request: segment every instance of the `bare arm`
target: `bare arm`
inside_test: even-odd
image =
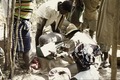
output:
[[[55,20],[51,25],[52,31],[55,32],[60,33],[59,29],[57,29],[59,28],[55,29],[55,24],[56,26]]]
[[[55,32],[55,24],[56,26],[55,20],[51,25],[52,31]]]
[[[37,23],[37,29],[35,38],[36,44],[37,47],[39,44],[39,38],[42,34],[43,29],[46,23],[47,19],[43,18],[42,21],[43,22]]]

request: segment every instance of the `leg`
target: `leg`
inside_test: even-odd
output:
[[[90,29],[89,31],[89,35],[90,35],[92,39],[94,34],[94,33],[95,32]]]
[[[103,52],[104,57],[103,60],[103,67],[105,68],[110,66],[109,61],[109,56],[108,52]]]
[[[108,51],[110,50],[110,46],[102,44],[100,44],[101,49],[102,53],[102,57],[101,58],[102,60],[101,67],[106,68],[110,66],[109,61],[109,55]]]
[[[103,52],[104,56],[104,61],[106,62],[107,61],[109,56],[108,57],[108,52]]]
[[[25,68],[28,69],[29,69],[30,61],[29,57],[30,51],[26,51],[28,52],[24,52],[23,55],[23,60],[25,63]]]
[[[31,40],[29,28],[32,26],[28,25],[28,23],[30,22],[26,21],[24,23],[23,21],[23,26],[24,28],[22,30],[22,34],[23,44],[22,42],[23,46],[23,53],[22,51],[23,55],[23,60],[25,63],[25,68],[28,69],[29,69],[30,58],[29,57],[31,49]]]

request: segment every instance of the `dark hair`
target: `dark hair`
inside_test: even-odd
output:
[[[71,12],[72,6],[72,2],[70,1],[64,1],[62,4],[63,9],[69,12]]]
[[[69,80],[78,80],[74,77]]]

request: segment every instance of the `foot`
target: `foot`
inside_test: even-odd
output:
[[[103,68],[105,68],[110,67],[110,66],[109,62],[104,62],[103,64]]]
[[[27,64],[22,64],[20,67],[23,69],[29,70],[29,66],[25,65]]]
[[[101,64],[99,68],[100,69],[110,67],[110,66],[109,62],[105,62],[101,63]]]

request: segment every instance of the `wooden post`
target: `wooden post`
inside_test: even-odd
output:
[[[9,31],[10,35],[9,33],[9,46],[10,44],[9,48],[10,60],[11,64],[10,69],[10,74],[9,78],[12,79],[14,74],[14,63],[12,59],[12,52],[11,54],[12,46],[12,36],[13,30],[14,18],[15,6],[16,0],[12,0],[12,2],[11,6],[12,4],[11,9],[11,19]]]
[[[119,0],[115,0],[116,2],[115,6],[112,7],[116,7],[114,8],[115,9],[115,12],[114,13],[116,14],[114,16],[115,16],[113,21],[114,21],[114,24],[113,25],[112,57],[111,57],[111,63],[112,63],[111,69],[112,68],[112,71],[111,71],[111,80],[116,80],[116,75],[117,75],[117,34],[118,34],[118,27],[119,27],[118,21],[119,22],[119,17],[120,17],[119,15],[119,4],[120,3]],[[112,5],[111,6],[112,6]]]
[[[7,44],[5,54],[5,61],[4,70],[7,70],[9,66],[10,62],[9,60],[10,56],[10,52],[9,54],[10,50],[10,46],[9,42],[10,38],[9,35],[10,37],[9,31],[10,33],[9,29],[10,31],[9,27],[10,29],[9,23],[9,19],[10,21],[9,16],[9,6],[10,0],[8,0],[8,2],[7,6],[8,4],[7,9],[7,17],[6,21],[7,25],[7,32],[8,30],[7,36],[8,38],[6,42]]]
[[[18,28],[20,21],[20,11],[21,7],[19,7],[19,14],[17,18],[17,25],[16,23],[17,27],[16,25],[15,38],[14,46],[13,53],[13,57],[12,55],[13,59],[11,69],[11,75],[12,73],[11,77],[13,77],[14,76],[15,64],[16,51],[17,47],[18,39]],[[21,0],[19,0],[19,6],[21,6]],[[16,2],[16,1],[15,0],[15,2]]]
[[[9,66],[8,62],[9,64],[8,59],[7,46],[7,45],[6,32],[6,23],[4,23],[4,51],[5,61],[4,70],[7,70],[8,68],[8,64]]]
[[[13,56],[11,56],[11,59],[14,59],[12,61],[11,68],[10,79],[12,79],[14,75],[15,65],[15,59],[17,46],[18,40],[18,28],[20,21],[20,13],[21,7],[19,7],[19,14],[17,18],[17,25],[16,23],[17,27],[16,25],[15,37],[15,41],[12,43],[14,43],[13,54],[12,52]],[[14,22],[13,24],[14,20],[14,14],[15,11],[13,9],[13,14],[12,12],[13,16],[12,14],[13,18],[12,16],[13,20],[11,26],[13,26]],[[12,2],[13,6],[12,7],[15,6],[16,0],[15,0]],[[21,0],[19,0],[19,6],[21,6]],[[16,7],[14,7],[14,8],[15,8]]]

